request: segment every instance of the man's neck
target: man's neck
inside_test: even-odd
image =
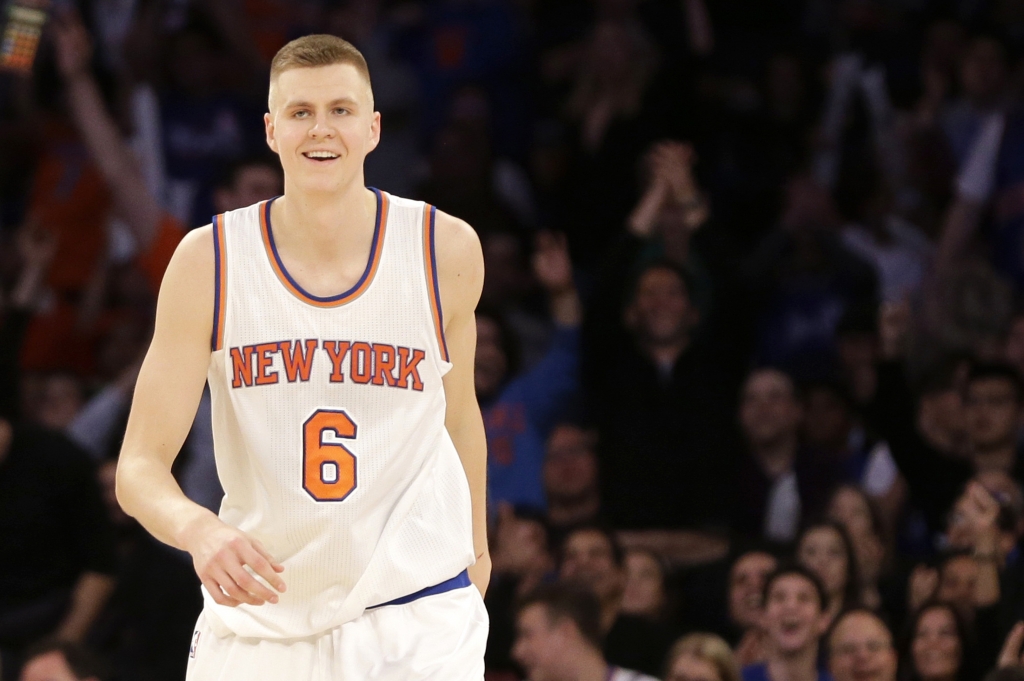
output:
[[[754,458],[768,477],[773,480],[790,470],[794,463],[798,448],[798,436],[794,433],[789,433],[769,441],[751,443],[751,450]]]
[[[548,519],[551,525],[557,527],[569,527],[592,519],[597,516],[600,505],[600,501],[597,490],[589,490],[585,495],[569,498],[548,498]]]
[[[607,681],[609,666],[598,648],[587,646],[581,646],[579,650],[565,656],[565,660],[572,660],[572,667],[559,677],[559,681]]]
[[[685,336],[684,337],[673,341],[657,342],[645,341],[641,344],[644,352],[659,368],[668,367],[673,368],[681,355],[685,352],[689,345],[689,338]]]
[[[272,209],[274,213],[274,236],[278,246],[285,242],[291,252],[307,256],[312,260],[331,260],[340,254],[357,250],[356,246],[364,243],[366,226],[373,223],[376,213],[376,197],[365,188],[361,174],[341,190],[336,192],[313,192],[300,190],[286,184],[285,195],[276,201]]]
[[[979,472],[997,471],[1010,474],[1016,461],[1016,448],[1013,442],[983,450],[975,450],[972,457],[975,468]]]
[[[817,663],[818,646],[814,644],[792,654],[783,654],[773,651],[769,653],[767,664],[769,681],[816,681],[818,676]]]

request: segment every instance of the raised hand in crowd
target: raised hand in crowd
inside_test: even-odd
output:
[[[497,522],[491,547],[492,569],[495,574],[504,574],[514,576],[519,580],[517,587],[518,593],[525,593],[537,585],[546,573],[554,567],[552,558],[547,549],[544,530],[536,521],[517,517],[511,505],[504,501],[499,505]]]
[[[938,589],[939,581],[939,573],[936,568],[924,565],[917,565],[913,570],[908,581],[907,602],[907,612],[916,612],[922,606],[934,597]]]
[[[674,141],[662,141],[655,145],[647,155],[646,164],[649,178],[646,191],[629,217],[628,223],[630,232],[636,237],[647,238],[654,235],[665,211],[674,209],[680,212],[679,218],[689,233],[695,231],[705,223],[709,214],[708,206],[696,182],[693,171],[696,160],[696,154],[691,144]]]
[[[532,259],[533,273],[538,282],[548,293],[552,316],[555,323],[561,326],[578,326],[582,320],[582,308],[573,278],[573,268],[565,235],[542,231],[536,238],[535,249]]]
[[[999,546],[999,532],[998,521],[1000,506],[995,497],[979,482],[971,481],[956,508],[958,512],[963,514],[963,520],[967,525],[974,540],[974,558],[978,566],[978,576],[975,588],[975,606],[986,607],[998,602],[1000,595],[999,571],[1004,559]]]
[[[33,218],[29,218],[22,226],[15,237],[17,250],[21,260],[22,266],[17,282],[12,291],[10,301],[13,308],[25,310],[31,308],[37,303],[43,291],[48,270],[57,250],[57,237]]]

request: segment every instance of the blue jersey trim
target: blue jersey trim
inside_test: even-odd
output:
[[[425,597],[443,593],[457,589],[466,587],[471,585],[467,570],[463,570],[459,575],[433,586],[423,589],[412,594],[395,599],[378,605],[372,606],[369,609],[377,608],[392,605],[397,605],[406,604]]]

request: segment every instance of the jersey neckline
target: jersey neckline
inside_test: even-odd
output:
[[[368,262],[359,280],[348,290],[340,294],[326,297],[315,296],[304,290],[287,271],[277,249],[273,234],[270,213],[272,203],[279,197],[275,197],[263,203],[259,209],[262,239],[272,268],[280,281],[290,293],[303,302],[318,307],[336,307],[355,300],[368,288],[374,277],[379,266],[387,224],[388,206],[389,202],[386,193],[370,186],[376,197],[377,206],[374,230]]]

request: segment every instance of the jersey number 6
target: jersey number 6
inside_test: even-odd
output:
[[[318,410],[303,424],[303,488],[315,501],[342,501],[356,488],[356,456],[339,442],[325,441],[326,433],[341,439],[355,439],[357,426],[344,411]]]

